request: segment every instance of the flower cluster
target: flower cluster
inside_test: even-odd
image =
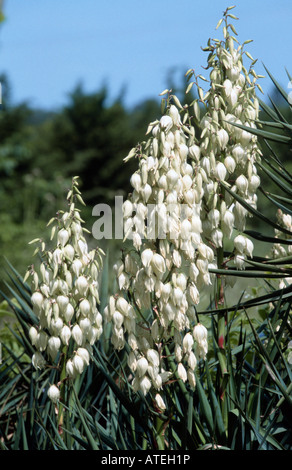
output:
[[[198,88],[199,95],[206,108],[206,112],[200,121],[200,125],[202,130],[200,138],[200,159],[196,164],[203,177],[203,196],[201,217],[204,236],[215,249],[223,248],[223,238],[230,239],[235,229],[240,232],[245,231],[248,210],[225,190],[224,184],[235,193],[246,203],[255,208],[257,203],[256,191],[260,183],[260,179],[257,173],[256,163],[261,154],[257,141],[257,137],[248,132],[248,128],[256,128],[255,122],[258,117],[259,102],[256,96],[257,76],[253,69],[253,59],[249,71],[243,64],[243,54],[251,58],[241,45],[236,46],[236,40],[230,33],[229,28],[235,31],[233,26],[228,23],[229,14],[225,14],[224,41],[213,39],[204,50],[209,51],[208,66],[210,70],[210,88],[204,97],[203,91],[198,82],[198,75],[195,82]],[[239,269],[243,268],[246,254],[252,256],[253,247],[251,242],[242,235],[239,242],[234,244],[234,264]],[[187,73],[189,80],[194,76],[194,71],[190,69]]]
[[[207,343],[196,333],[197,329],[193,325],[197,322],[195,307],[199,301],[199,285],[210,285],[209,265],[214,261],[214,252],[210,247],[203,243],[201,235],[202,229],[200,217],[202,193],[202,179],[200,173],[195,173],[191,162],[193,158],[198,158],[200,150],[194,141],[194,129],[190,126],[186,126],[177,106],[170,104],[162,118],[150,124],[148,131],[151,135],[143,148],[137,147],[136,152],[139,159],[139,167],[131,178],[133,191],[123,205],[124,228],[125,238],[132,240],[133,246],[115,266],[119,291],[116,296],[111,296],[109,303],[105,310],[106,320],[113,324],[112,342],[116,348],[120,349],[124,347],[126,339],[131,349],[128,360],[129,367],[134,375],[133,386],[135,390],[139,390],[146,394],[152,387],[159,392],[172,373],[170,370],[163,345],[167,343],[173,345],[172,354],[176,363],[178,377],[195,387],[194,371],[198,360],[205,357],[207,352]],[[161,406],[161,398],[158,393],[157,399]]]
[[[47,250],[44,242],[39,239],[32,241],[40,243],[41,253],[41,263],[38,271],[32,266],[26,275],[32,274],[34,291],[31,297],[33,310],[38,319],[38,324],[30,328],[29,335],[32,343],[36,350],[32,358],[32,363],[36,369],[42,369],[48,361],[52,363],[62,363],[63,358],[67,377],[73,379],[84,371],[90,360],[90,348],[100,336],[103,330],[102,325],[102,317],[98,309],[99,298],[98,289],[98,275],[102,260],[101,249],[89,251],[85,237],[79,210],[76,206],[75,199],[82,201],[78,187],[77,179],[74,177],[72,187],[68,194],[69,206],[68,212],[59,212],[55,218],[51,219],[50,223],[54,222],[51,234],[54,245],[53,249]],[[48,396],[55,400],[59,397],[58,387],[53,384]]]
[[[243,50],[241,46],[235,47],[235,39],[229,35],[228,9],[225,16],[224,41],[215,40],[208,43],[210,76],[210,88],[205,96],[196,79],[200,100],[196,100],[190,105],[182,106],[177,97],[167,90],[161,94],[168,94],[162,119],[150,123],[146,134],[150,136],[147,141],[132,149],[125,161],[136,156],[139,167],[130,179],[133,190],[123,205],[123,215],[125,240],[131,240],[131,249],[125,250],[120,261],[115,264],[118,287],[117,294],[111,296],[105,311],[105,320],[112,323],[112,342],[115,348],[122,349],[127,341],[129,347],[128,364],[133,375],[132,387],[145,395],[151,390],[155,389],[157,406],[164,410],[163,400],[159,392],[175,370],[176,376],[192,388],[196,387],[195,372],[198,361],[205,358],[208,351],[207,328],[199,322],[196,310],[203,288],[212,284],[211,268],[216,269],[223,256],[223,240],[233,238],[233,259],[237,269],[243,269],[246,257],[253,254],[253,243],[242,233],[245,228],[248,211],[224,189],[228,188],[246,203],[255,207],[257,202],[256,190],[260,183],[255,164],[260,155],[257,138],[245,129],[236,126],[254,127],[258,114],[258,102],[255,92],[257,76],[251,67],[248,72],[243,65]],[[200,101],[206,108],[204,116],[200,118]],[[195,75],[191,68],[187,73],[188,79]],[[200,128],[200,135],[196,136],[195,125]],[[195,117],[189,113],[193,106]]]

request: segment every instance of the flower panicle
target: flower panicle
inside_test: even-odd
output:
[[[51,234],[51,248],[47,249],[43,240],[34,240],[41,243],[40,250],[41,259],[39,269],[33,266],[29,269],[27,277],[32,276],[33,292],[31,298],[33,310],[39,322],[30,328],[29,335],[35,351],[31,361],[36,369],[42,369],[49,363],[59,365],[62,360],[66,361],[63,365],[66,372],[66,377],[73,380],[84,371],[88,365],[92,346],[100,337],[103,331],[103,321],[99,309],[99,273],[101,269],[103,252],[98,248],[89,250],[84,231],[83,222],[77,204],[83,202],[76,177],[72,181],[72,186],[67,195],[69,209],[65,212],[59,211],[56,217],[48,223],[52,225]],[[50,390],[49,397],[54,400],[59,399],[54,385]],[[68,354],[72,349],[73,353]]]
[[[138,167],[130,179],[132,190],[123,206],[123,215],[125,239],[131,240],[132,248],[114,265],[118,287],[117,295],[112,295],[105,310],[105,318],[113,324],[112,344],[121,350],[127,342],[130,347],[128,363],[134,378],[132,384],[135,391],[140,391],[145,395],[154,388],[162,407],[160,392],[173,374],[165,344],[172,344],[171,359],[176,364],[176,376],[192,388],[196,386],[194,371],[199,360],[205,360],[208,351],[207,332],[197,318],[196,307],[205,288],[213,283],[214,277],[209,271],[211,267],[216,269],[224,253],[224,239],[234,239],[232,259],[237,269],[244,269],[246,256],[252,257],[253,243],[243,234],[249,212],[225,191],[221,183],[226,184],[252,207],[257,205],[257,189],[260,183],[256,164],[261,155],[256,136],[247,130],[256,126],[259,108],[256,92],[258,76],[252,68],[256,62],[244,49],[238,42],[234,26],[230,22],[230,18],[236,19],[228,7],[217,27],[223,24],[223,40],[209,40],[205,50],[209,52],[207,67],[209,80],[189,69],[186,74],[188,80],[187,93],[196,85],[199,97],[185,107],[169,90],[163,90],[162,117],[149,124],[146,133],[148,140],[131,150],[125,161],[137,156]],[[252,61],[249,70],[244,66],[244,54]],[[209,89],[205,94],[200,81],[209,83]]]

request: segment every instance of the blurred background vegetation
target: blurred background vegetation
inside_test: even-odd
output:
[[[27,244],[31,239],[44,234],[48,220],[60,209],[64,209],[65,196],[72,176],[80,176],[82,194],[86,204],[83,214],[88,230],[92,228],[91,212],[94,205],[100,203],[114,204],[114,195],[126,195],[129,189],[129,178],[134,169],[135,161],[124,164],[123,159],[134,145],[144,138],[147,123],[158,116],[159,105],[155,100],[143,102],[132,110],[126,110],[121,96],[111,103],[108,102],[108,91],[105,87],[92,94],[85,94],[80,84],[69,94],[68,103],[64,108],[55,112],[50,112],[32,108],[26,103],[12,105],[9,98],[9,79],[2,75],[3,104],[0,114],[0,229],[1,267],[4,254],[22,274],[31,263],[32,248]]]

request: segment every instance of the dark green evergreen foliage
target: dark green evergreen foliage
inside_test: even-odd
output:
[[[220,369],[218,365],[218,346],[215,341],[217,324],[214,316],[212,324],[214,342],[208,355],[208,361],[197,370],[197,386],[195,391],[191,391],[175,376],[165,389],[164,398],[168,408],[164,413],[158,412],[151,395],[144,397],[133,392],[128,380],[128,372],[125,354],[112,351],[110,344],[110,332],[106,331],[101,340],[93,349],[92,362],[74,386],[74,392],[62,429],[58,428],[55,406],[47,397],[48,386],[56,381],[59,373],[54,366],[43,371],[35,371],[30,362],[33,350],[27,333],[34,320],[30,300],[30,289],[11,265],[7,267],[10,274],[9,297],[2,293],[2,297],[6,299],[17,320],[17,325],[11,332],[19,349],[11,349],[7,343],[3,345],[3,362],[0,369],[0,448],[8,450],[185,450],[225,449],[232,450],[292,450],[291,420],[292,412],[291,387],[291,366],[287,360],[288,343],[287,338],[291,331],[289,316],[291,308],[291,288],[289,297],[283,294],[283,298],[271,295],[269,300],[273,302],[273,308],[266,306],[260,308],[261,320],[249,319],[248,307],[233,306],[228,318],[226,349],[228,371],[223,406]],[[105,265],[102,281],[102,292],[106,291],[108,269]],[[106,298],[101,298],[102,305],[106,302]]]
[[[43,229],[45,223],[63,206],[64,195],[70,184],[71,178],[77,173],[80,177],[83,194],[87,206],[84,212],[84,217],[91,222],[91,212],[94,205],[100,203],[114,204],[116,195],[126,195],[130,189],[129,178],[135,165],[135,160],[124,164],[123,159],[131,148],[144,138],[146,130],[146,123],[157,118],[160,112],[158,102],[151,100],[140,103],[133,110],[126,109],[121,98],[109,103],[108,90],[104,87],[95,93],[87,94],[79,84],[69,96],[68,103],[63,109],[49,112],[31,108],[28,104],[12,105],[9,96],[9,82],[6,76],[1,77],[4,104],[0,112],[0,253],[7,256],[17,269],[23,271],[30,262],[31,252],[27,244]],[[2,269],[3,257],[0,264]]]

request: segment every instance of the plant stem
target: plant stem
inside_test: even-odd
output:
[[[58,430],[60,435],[63,435],[63,431],[62,429],[64,422],[64,418],[66,399],[67,399],[66,394],[66,363],[67,353],[67,349],[66,345],[63,349],[62,354],[62,363],[60,379],[60,404],[58,414]]]
[[[226,354],[225,346],[226,326],[226,314],[218,312],[217,319],[217,335],[218,353],[218,357],[221,373],[220,397],[222,401],[224,398],[224,394],[228,377],[227,361]],[[216,306],[217,308],[224,305],[224,297],[223,284],[222,279],[220,274],[217,278]],[[217,259],[218,269],[221,269],[223,264],[223,247],[217,249]]]
[[[156,437],[158,448],[159,450],[163,450],[165,449],[164,434],[164,421],[162,420],[158,417],[156,417]]]

